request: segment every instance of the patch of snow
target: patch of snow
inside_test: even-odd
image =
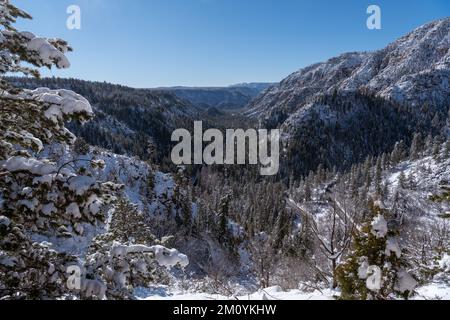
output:
[[[392,253],[395,253],[396,257],[399,258],[401,257],[401,250],[397,239],[393,238],[388,238],[386,242],[386,246],[385,253],[387,256],[391,256]]]
[[[189,261],[186,255],[180,253],[175,249],[169,249],[165,247],[158,245],[153,246],[149,247],[144,245],[132,245],[128,246],[116,242],[111,249],[110,254],[115,257],[124,257],[128,254],[137,253],[153,253],[158,264],[165,267],[169,268],[179,264],[183,268],[189,264]]]
[[[382,286],[382,273],[381,269],[377,266],[376,265],[372,265],[367,268],[367,274],[369,275],[366,281],[366,286],[369,290],[376,291],[380,290]]]
[[[372,234],[376,236],[377,238],[381,238],[385,237],[388,231],[387,223],[384,217],[385,216],[379,215],[376,217],[375,217],[371,224],[372,226],[372,231],[371,229]]]
[[[45,65],[51,65],[54,61],[58,68],[70,68],[70,63],[66,56],[45,38],[37,37],[30,32],[22,32],[21,35],[27,37],[28,41],[26,45],[27,49],[34,51],[38,53],[39,57]]]
[[[450,255],[446,254],[445,253],[443,257],[439,262],[439,266],[443,271],[444,272],[450,272]]]
[[[76,176],[72,178],[71,178],[69,182],[69,189],[74,192],[78,195],[82,195],[86,193],[95,183],[95,179],[93,177],[85,176]]]
[[[140,288],[134,292],[138,299],[145,300],[188,300],[192,301],[197,300],[235,300],[246,301],[251,300],[255,301],[266,300],[334,300],[339,294],[339,292],[328,289],[321,291],[316,290],[312,292],[307,292],[296,289],[296,290],[283,291],[279,286],[269,287],[247,295],[236,295],[228,296],[217,294],[211,294],[199,292],[171,291],[169,287],[163,286],[156,286],[158,287]]]
[[[71,203],[66,209],[66,213],[73,217],[73,218],[77,219],[81,218],[81,215],[78,204],[76,203]]]
[[[367,257],[362,257],[360,260],[360,265],[358,269],[358,278],[363,280],[367,279],[368,275],[368,270],[369,266]]]
[[[11,223],[10,219],[4,216],[0,216],[0,226],[4,226],[5,228],[9,227]]]
[[[397,277],[398,277],[397,281],[395,284],[394,289],[398,291],[403,293],[406,292],[413,292],[414,288],[417,286],[417,282],[409,273],[404,270],[399,270],[397,273]]]
[[[11,256],[4,252],[0,250],[0,265],[2,265],[8,267],[13,267],[17,265],[18,263],[18,261],[16,257]]]
[[[56,168],[54,165],[47,162],[43,162],[33,158],[28,158],[18,156],[9,158],[3,165],[3,168],[11,172],[26,171],[36,175],[47,175],[56,172]]]
[[[50,203],[43,205],[41,210],[44,215],[48,216],[52,215],[52,214],[57,212],[57,210],[53,202],[51,203]]]
[[[434,282],[423,286],[416,289],[417,295],[413,297],[413,299],[418,300],[450,300],[450,285],[447,283]]]

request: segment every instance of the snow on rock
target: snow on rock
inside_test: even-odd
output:
[[[450,94],[449,78],[450,74],[450,63],[449,38],[450,18],[447,17],[422,26],[394,42],[385,48],[374,52],[366,52],[346,53],[323,62],[306,67],[290,75],[279,84],[271,87],[249,104],[247,115],[265,120],[272,120],[278,122],[285,117],[279,117],[280,112],[287,110],[291,115],[308,108],[308,104],[318,95],[326,93],[331,93],[336,89],[342,92],[346,91],[354,92],[362,89],[369,90],[380,96],[400,102],[419,106],[428,101],[432,101],[441,105],[449,104]]]
[[[388,231],[388,228],[387,223],[385,219],[382,215],[377,215],[379,216],[375,217],[371,224],[372,226],[372,231],[371,229],[372,234],[376,236],[377,238],[381,238],[385,237]]]

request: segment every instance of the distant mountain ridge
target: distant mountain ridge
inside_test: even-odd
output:
[[[144,159],[155,158],[160,160],[169,154],[171,143],[170,138],[172,131],[178,128],[191,128],[192,120],[200,116],[200,110],[186,101],[167,91],[140,89],[135,89],[124,86],[100,82],[93,82],[74,79],[54,78],[46,78],[40,79],[20,77],[16,78],[8,78],[8,81],[17,87],[32,89],[39,87],[60,88],[72,90],[86,97],[90,102],[96,115],[93,120],[83,125],[72,123],[67,125],[76,136],[84,138],[89,144],[106,148],[120,154],[136,155]]]
[[[272,83],[243,83],[224,87],[167,87],[157,88],[153,90],[170,92],[182,99],[186,100],[196,106],[204,109],[213,108],[220,110],[225,110],[240,109],[244,107],[265,90],[275,84]]]

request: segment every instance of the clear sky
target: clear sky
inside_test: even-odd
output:
[[[33,21],[22,21],[17,25],[22,30],[28,30],[40,35],[65,39],[72,45],[75,51],[69,55],[72,65],[71,69],[46,71],[44,75],[49,76],[74,77],[87,80],[106,81],[136,87],[150,87],[184,85],[191,86],[220,86],[244,82],[277,82],[298,69],[348,51],[363,51],[379,49],[418,26],[435,19],[450,16],[450,0],[225,0],[11,0],[14,4],[27,11],[34,17]],[[370,30],[366,28],[367,8],[371,4],[380,5],[382,12],[382,30]],[[66,29],[67,7],[73,3],[81,8],[81,30],[70,30]]]

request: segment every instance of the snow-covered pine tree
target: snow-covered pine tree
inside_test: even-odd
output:
[[[167,236],[160,241],[155,238],[145,220],[144,214],[126,200],[120,199],[115,206],[107,233],[102,234],[93,239],[86,258],[85,270],[87,291],[81,292],[81,298],[92,298],[97,296],[96,292],[106,295],[108,299],[134,299],[134,288],[147,286],[151,283],[169,283],[170,279],[169,275],[162,266],[169,268],[178,265],[184,267],[189,263],[186,256],[181,254],[175,249],[168,249],[164,247],[172,238]]]
[[[417,134],[414,134],[413,140],[410,147],[410,152],[409,157],[410,155],[410,160],[415,160],[419,157],[419,153],[422,148],[422,144],[421,146],[422,141],[422,137],[420,133],[415,133]]]
[[[62,298],[74,295],[81,298],[128,297],[130,288],[136,281],[131,278],[139,276],[144,282],[149,271],[146,265],[157,263],[169,267],[178,264],[185,266],[188,262],[187,257],[178,253],[175,249],[168,249],[158,244],[151,246],[137,244],[116,234],[116,239],[102,242],[102,238],[98,238],[93,245],[103,244],[99,250],[86,258],[86,263],[82,264],[78,257],[63,250],[55,250],[51,243],[34,239],[52,239],[63,244],[66,238],[85,237],[85,230],[105,225],[107,205],[114,201],[122,186],[111,182],[100,182],[88,170],[76,169],[77,158],[68,163],[58,164],[49,160],[47,149],[56,144],[70,152],[76,140],[75,136],[65,128],[65,123],[72,121],[85,122],[93,117],[92,108],[86,99],[72,91],[41,88],[34,90],[16,89],[2,79],[0,83],[0,283],[0,299]],[[20,32],[12,26],[17,18],[31,18],[28,14],[14,6],[7,0],[0,0],[0,75],[15,73],[39,77],[38,68],[47,67],[67,68],[71,65],[64,54],[71,50],[66,41],[39,37],[30,32]],[[104,162],[92,159],[91,168],[96,169],[104,167]],[[87,152],[90,148],[85,146],[72,154]],[[144,227],[142,232],[147,234],[146,239],[152,237]],[[76,266],[81,272],[68,268]],[[72,279],[76,274],[79,281]],[[79,284],[73,287],[67,284]]]
[[[407,182],[408,182],[407,178],[404,171],[402,170],[399,175],[398,180],[398,184],[402,189],[406,189],[408,184]]]
[[[375,180],[375,188],[378,195],[382,195],[382,161],[381,157],[378,157],[376,163],[374,178]]]
[[[48,249],[49,246],[32,240],[34,236],[43,235],[49,237],[64,238],[84,235],[84,226],[104,220],[103,206],[114,199],[113,193],[121,187],[110,183],[100,183],[92,176],[80,174],[67,166],[59,166],[41,154],[47,145],[54,143],[69,145],[74,144],[75,138],[65,127],[64,123],[75,120],[80,121],[88,121],[93,115],[91,107],[87,100],[71,91],[63,90],[51,90],[44,88],[33,90],[18,90],[2,79],[0,83],[0,201],[2,228],[0,236],[0,296],[12,298],[43,298],[60,297],[69,290],[65,284],[67,276],[66,269],[68,265],[77,263],[77,258]],[[65,53],[71,50],[65,41],[57,39],[48,39],[36,36],[30,32],[19,32],[13,25],[17,18],[31,18],[28,14],[14,6],[7,0],[0,0],[0,75],[18,73],[39,77],[38,67],[49,67],[66,68],[70,65]]]
[[[356,299],[360,300],[375,299],[388,299],[398,297],[407,298],[413,294],[413,290],[417,283],[413,277],[406,271],[407,263],[404,257],[398,241],[398,231],[391,227],[389,221],[389,212],[371,201],[369,204],[369,212],[368,219],[355,233],[352,245],[352,250],[345,261],[337,268],[336,274],[339,286],[342,292],[341,299]]]
[[[396,143],[392,152],[390,156],[391,160],[394,165],[399,163],[399,162],[405,158],[405,145],[404,141],[401,141]]]
[[[179,166],[177,172],[174,177],[175,182],[173,200],[180,211],[177,215],[177,220],[179,225],[182,225],[187,234],[191,234],[193,222],[192,219],[192,194],[185,168],[184,166]]]

